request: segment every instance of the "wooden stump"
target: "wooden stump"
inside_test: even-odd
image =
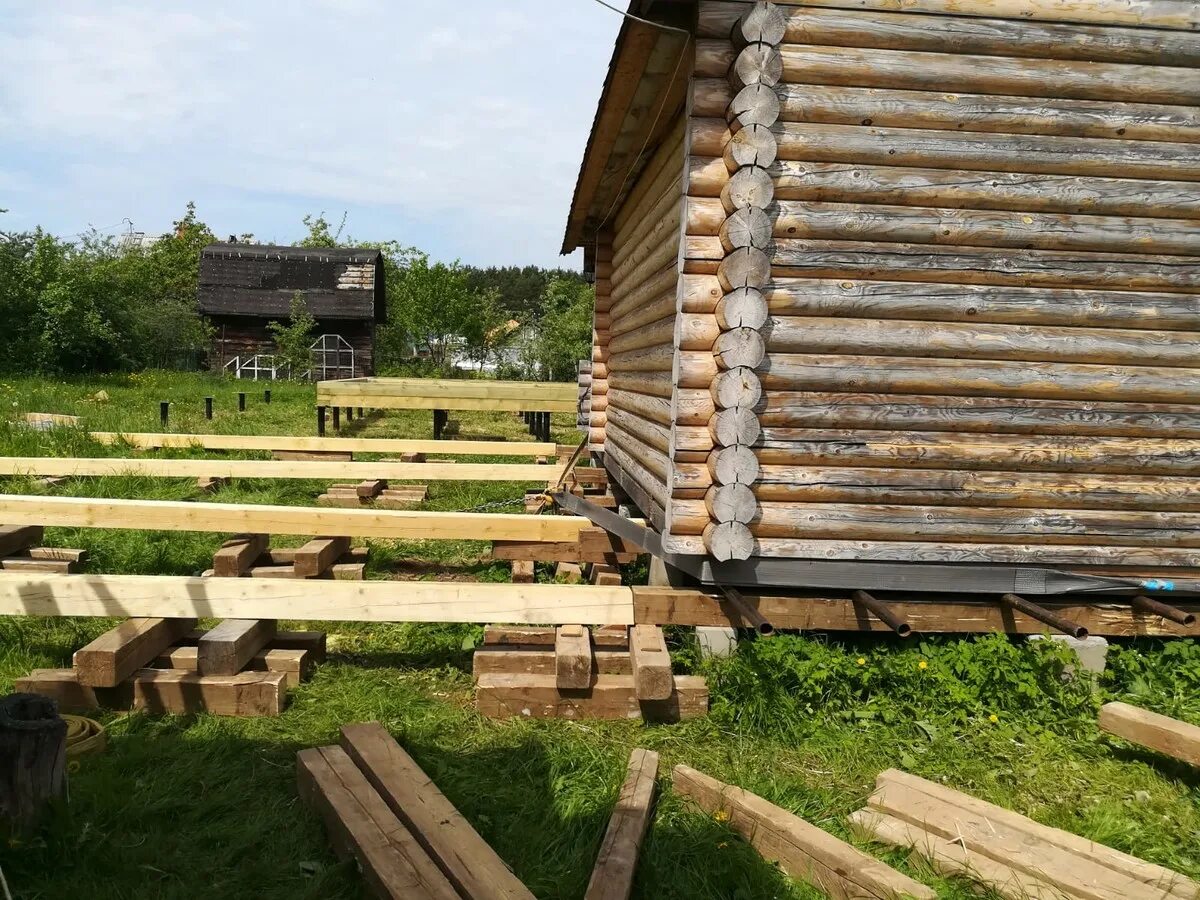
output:
[[[47,802],[63,793],[65,785],[66,745],[67,724],[58,714],[57,704],[53,700],[36,694],[16,693],[0,699],[0,819],[7,821],[15,832],[27,831],[36,821],[38,814]]]

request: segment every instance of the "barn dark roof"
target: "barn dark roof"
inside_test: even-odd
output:
[[[302,294],[311,315],[319,319],[372,320],[379,323],[386,320],[385,278],[382,253],[378,250],[367,248],[315,248],[226,243],[206,246],[200,253],[198,298],[200,312],[209,315],[280,319],[288,315],[293,295]]]

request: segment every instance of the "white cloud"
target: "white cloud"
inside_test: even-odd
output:
[[[488,263],[554,262],[578,167],[620,18],[586,0],[464,0],[450,18],[440,0],[256,3],[219,0],[193,12],[175,11],[147,0],[102,7],[76,0],[50,6],[23,0],[0,25],[0,153],[37,159],[48,216],[58,215],[67,223],[127,215],[150,230],[166,223],[142,222],[152,206],[138,207],[147,185],[169,192],[172,210],[195,198],[204,215],[206,194],[222,194],[226,220],[212,223],[222,232],[277,233],[289,223],[252,220],[257,198],[270,197],[272,214],[294,209],[293,231],[315,200],[329,210],[349,208],[354,233],[440,247],[448,254]],[[354,225],[355,217],[429,223],[429,234],[365,233]],[[88,203],[112,203],[115,196],[129,198],[124,208],[98,209]],[[238,194],[247,198],[244,219],[236,213]],[[64,177],[74,182],[51,190],[48,182]],[[88,179],[102,169],[104,185]]]

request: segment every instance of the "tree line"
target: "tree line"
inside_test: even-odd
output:
[[[54,374],[81,374],[161,368],[197,368],[203,364],[211,339],[210,328],[197,311],[199,251],[217,239],[190,203],[171,233],[147,246],[91,232],[69,241],[40,230],[0,234],[0,371]],[[376,365],[379,373],[453,375],[455,360],[493,369],[499,377],[574,381],[577,360],[590,358],[593,289],[578,272],[529,266],[480,268],[434,261],[422,250],[394,241],[360,241],[346,237],[322,215],[304,217],[305,236],[296,244],[313,247],[378,247],[384,259],[389,322],[377,332]],[[295,356],[313,324],[301,306],[294,306],[292,318],[273,325],[280,347]]]

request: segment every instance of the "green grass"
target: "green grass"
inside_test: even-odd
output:
[[[1194,770],[1100,736],[1094,714],[1102,701],[1119,697],[1200,724],[1200,647],[1193,641],[1123,643],[1110,651],[1110,670],[1099,682],[1073,670],[1060,650],[994,636],[900,642],[889,637],[790,635],[745,641],[733,660],[702,663],[687,629],[669,630],[677,671],[707,674],[714,699],[709,718],[664,728],[631,723],[488,721],[471,708],[470,647],[480,634],[478,626],[327,623],[331,654],[278,719],[107,715],[112,744],[105,754],[86,759],[71,778],[70,803],[56,809],[37,835],[0,847],[0,862],[15,897],[27,900],[226,897],[289,900],[363,897],[359,875],[333,858],[319,822],[295,798],[294,752],[333,740],[343,722],[381,719],[539,898],[581,897],[632,747],[650,747],[662,754],[663,791],[642,855],[635,894],[638,898],[808,898],[822,895],[783,876],[720,823],[686,808],[668,789],[669,767],[682,762],[761,794],[844,838],[846,815],[861,805],[880,769],[897,766],[1200,878],[1200,775]],[[64,383],[10,379],[0,386],[0,410],[76,413],[94,430],[157,430],[158,399],[173,399],[172,430],[312,434],[312,388],[275,384],[270,407],[250,385],[198,376],[154,374]],[[88,571],[188,574],[206,568],[220,535],[48,528],[46,543],[92,550]],[[108,620],[0,619],[0,689],[35,667],[68,665],[72,651],[110,625]],[[369,576],[505,578],[504,568],[480,559],[485,545],[469,542],[373,542]],[[5,454],[123,455],[130,451],[94,445],[73,429],[37,432],[0,425],[0,446]],[[78,479],[53,490],[55,494],[184,499],[197,496],[187,480]],[[309,504],[325,483],[238,481],[206,500]],[[427,508],[458,509],[521,496],[526,485],[434,483]],[[354,427],[369,436],[428,437],[428,413],[391,413]],[[966,883],[939,877],[904,854],[873,847],[879,856],[952,898],[976,896]],[[524,437],[520,420],[506,414],[459,414],[463,433]],[[574,442],[576,433],[564,417],[554,430],[557,441]],[[0,489],[13,493],[36,490],[28,479],[10,479]],[[204,422],[202,397],[217,396],[217,419]],[[237,388],[252,390],[247,413],[236,413]],[[101,388],[111,396],[106,404],[84,399]]]

